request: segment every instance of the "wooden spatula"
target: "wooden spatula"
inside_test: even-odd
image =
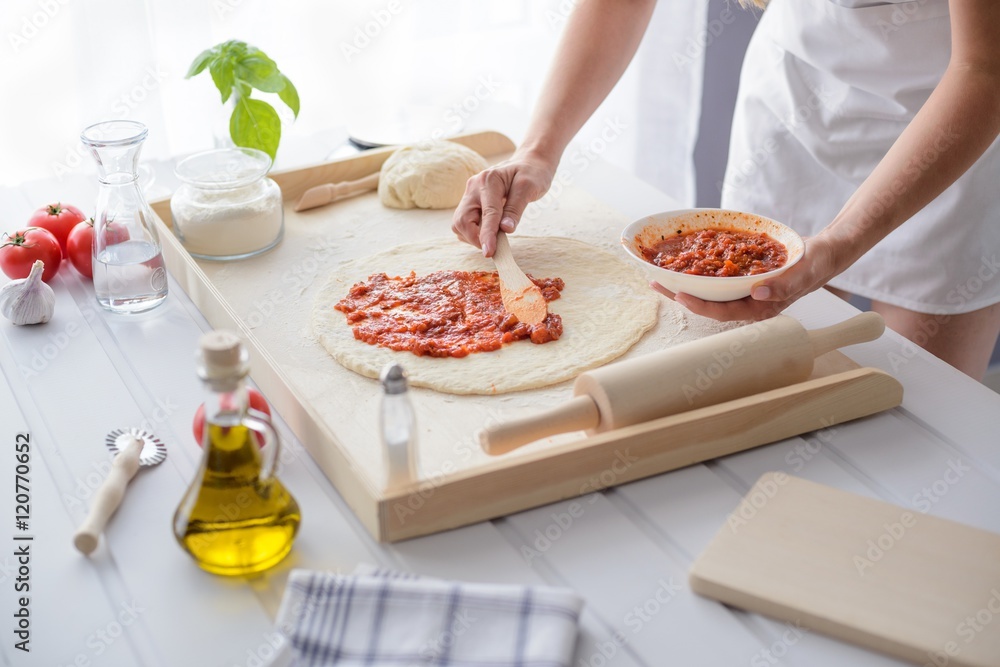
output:
[[[379,171],[364,178],[352,181],[325,184],[313,187],[305,191],[293,209],[298,212],[326,205],[334,201],[377,189],[379,180]]]
[[[496,241],[496,249],[493,257],[499,276],[502,301],[507,312],[515,315],[519,321],[531,325],[537,324],[543,321],[547,314],[547,304],[539,288],[527,277],[514,260],[508,240],[504,232],[498,231]]]

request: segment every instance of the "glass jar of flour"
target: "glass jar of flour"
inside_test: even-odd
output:
[[[271,165],[271,158],[260,150],[238,147],[212,150],[193,155],[179,162],[174,173],[183,182],[171,199],[171,210],[174,230],[189,253],[196,258],[214,260],[233,260],[246,258],[265,252],[278,244],[284,234],[282,198],[279,186],[266,175]]]

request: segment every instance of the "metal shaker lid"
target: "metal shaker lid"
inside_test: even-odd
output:
[[[391,395],[405,393],[408,388],[408,383],[405,371],[401,365],[397,363],[390,363],[383,368],[380,374],[380,381],[386,394]]]

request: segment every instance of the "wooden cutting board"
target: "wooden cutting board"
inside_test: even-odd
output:
[[[1000,663],[1000,535],[779,473],[766,473],[754,486],[691,568],[690,581],[693,591],[740,608],[761,613],[924,665],[942,667],[997,667]]]

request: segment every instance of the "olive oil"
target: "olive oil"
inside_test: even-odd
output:
[[[270,424],[257,413],[248,413],[244,378],[246,374],[245,365],[230,369],[230,378],[226,380],[226,364],[206,353],[203,344],[203,363],[198,372],[212,391],[206,405],[206,424],[201,465],[174,516],[174,533],[179,542],[203,570],[222,575],[249,575],[263,571],[277,564],[289,553],[301,519],[299,505],[274,474],[278,447],[277,436]],[[263,451],[259,448],[257,438],[259,433],[267,433],[272,441]],[[227,334],[240,346],[238,359],[245,362],[246,352],[233,334]],[[208,336],[224,332],[211,332]]]

